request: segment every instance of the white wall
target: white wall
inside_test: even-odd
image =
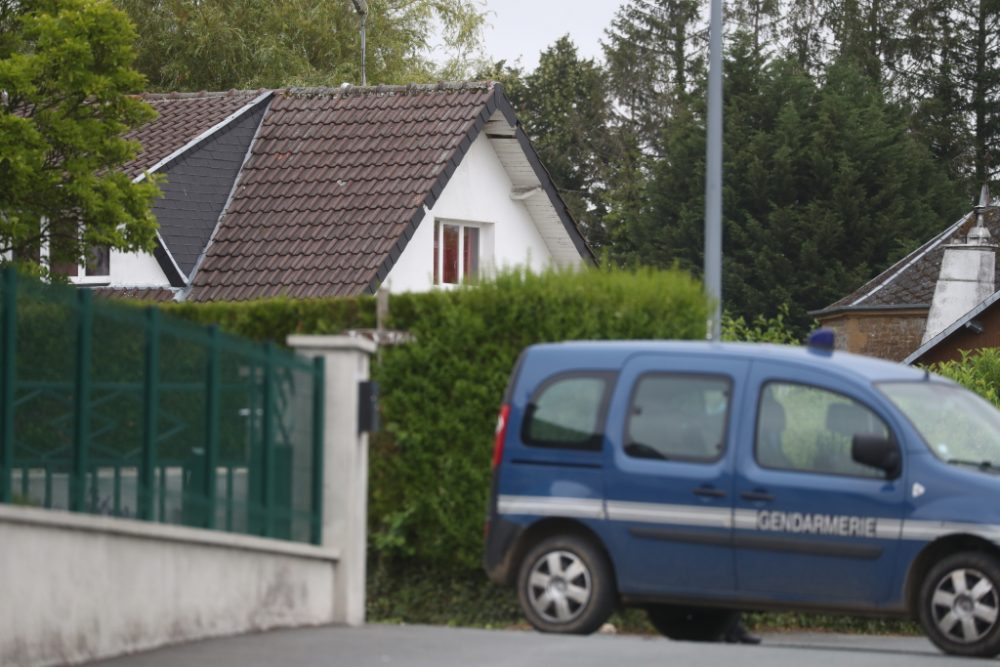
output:
[[[334,619],[336,551],[317,547],[174,526],[32,508],[0,506],[0,629],[0,665],[33,666],[76,663],[186,640],[290,626],[326,624]]]
[[[514,266],[526,266],[534,271],[541,271],[551,265],[551,254],[523,203],[510,199],[511,181],[485,134],[481,133],[472,145],[432,209],[425,216],[386,279],[385,286],[392,292],[427,291],[433,288],[433,239],[435,219],[493,225],[492,257],[482,257],[481,266],[484,270]],[[491,245],[486,238],[482,240],[484,250]]]
[[[168,279],[152,254],[138,253],[125,253],[112,250],[110,257],[111,286],[137,287],[170,286]]]

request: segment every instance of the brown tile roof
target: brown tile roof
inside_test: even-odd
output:
[[[169,156],[203,133],[217,125],[261,95],[263,91],[227,91],[229,92],[148,94],[142,96],[158,113],[158,119],[127,134],[126,138],[138,140],[143,147],[135,159],[124,166],[123,170],[130,178],[134,178]]]
[[[359,294],[381,279],[401,252],[424,214],[424,206],[431,207],[472,141],[500,103],[492,84],[440,84],[436,86],[383,87],[278,91],[272,100],[228,208],[197,271],[188,300],[237,300],[270,296],[312,297]]]
[[[896,307],[929,307],[932,300],[945,246],[956,243],[964,243],[969,230],[976,224],[976,216],[971,212],[932,239],[850,294],[821,310],[812,314],[820,316],[847,309],[891,308]],[[985,224],[995,242],[1000,242],[1000,209],[986,209]],[[997,265],[996,284],[1000,286],[1000,261]]]

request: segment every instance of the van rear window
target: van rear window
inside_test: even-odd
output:
[[[604,372],[587,373],[576,372],[551,378],[539,388],[529,404],[522,431],[522,438],[526,445],[544,447],[596,450],[600,449],[603,438],[603,427],[608,394],[614,375]]]
[[[674,460],[713,461],[720,458],[724,448],[731,383],[728,377],[651,373],[640,377],[633,391],[626,427],[625,453],[631,457]]]

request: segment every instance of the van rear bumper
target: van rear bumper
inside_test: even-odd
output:
[[[525,526],[502,519],[494,513],[491,519],[486,540],[483,564],[485,571],[492,582],[503,585],[513,585],[516,574],[516,563],[514,563],[514,553],[520,537],[524,530]]]

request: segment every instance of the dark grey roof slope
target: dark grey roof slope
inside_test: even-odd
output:
[[[954,223],[938,235],[847,296],[821,310],[811,313],[818,316],[829,315],[846,310],[858,310],[904,308],[928,308],[931,303],[939,273],[945,246],[957,243],[964,243],[969,230],[976,224],[976,214],[970,213]],[[984,223],[995,241],[1000,240],[1000,210],[991,208],[985,211]],[[1000,285],[1000,261],[997,265],[996,284]]]
[[[239,173],[266,108],[266,104],[261,103],[180,156],[165,169],[166,182],[160,186],[164,195],[154,204],[154,211],[160,226],[160,234],[177,268],[185,279],[190,276],[206,246],[232,192]]]

